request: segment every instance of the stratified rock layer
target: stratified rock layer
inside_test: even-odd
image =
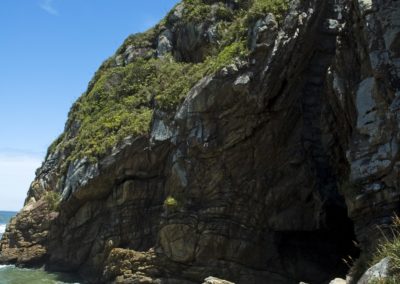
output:
[[[248,60],[240,60],[203,78],[192,88],[175,112],[155,110],[149,135],[127,138],[96,164],[85,158],[72,161],[66,171],[61,166],[69,154],[57,148],[49,154],[30,189],[25,209],[13,220],[1,242],[0,261],[22,264],[46,264],[49,269],[80,272],[88,281],[124,283],[200,283],[210,275],[238,283],[327,283],[336,277],[344,277],[347,271],[341,259],[358,251],[353,246],[353,227],[364,251],[373,247],[377,238],[376,225],[389,224],[399,205],[400,79],[400,1],[337,1],[307,0],[293,1],[281,24],[270,13],[254,22],[248,28],[250,52]],[[185,5],[180,4],[168,15],[169,27],[160,31],[152,45],[136,47],[128,46],[113,59],[116,65],[126,64],[139,57],[163,56],[171,52],[176,59],[191,62],[203,61],[214,42],[213,22],[184,25],[180,20]],[[42,209],[47,191],[59,191],[63,197],[58,214]],[[80,124],[69,120],[67,132],[73,138]],[[236,1],[228,1],[229,7],[235,7]]]
[[[344,191],[349,211],[349,215],[355,224],[357,238],[365,248],[373,246],[382,233],[377,230],[377,226],[389,225],[394,214],[399,212],[400,166],[399,160],[400,118],[399,113],[400,91],[400,3],[396,1],[355,1],[354,6],[343,32],[337,40],[339,45],[333,66],[328,75],[331,91],[330,95],[335,102],[332,107],[335,111],[339,123],[346,128],[347,138],[346,158],[350,166],[349,179],[351,186]]]

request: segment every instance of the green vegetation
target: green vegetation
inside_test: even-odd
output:
[[[369,284],[396,284],[400,283],[400,278],[396,277],[388,277],[390,278],[378,279],[374,279],[370,281],[369,280]]]
[[[166,21],[167,20],[163,19],[157,25],[142,33],[138,33],[128,36],[127,38],[118,50],[117,50],[116,54],[121,54],[125,51],[128,46],[133,46],[136,48],[154,48],[156,40],[160,32],[165,26]]]
[[[235,14],[234,12],[225,5],[222,3],[217,3],[219,4],[213,13],[214,13],[214,17],[218,20],[223,21],[230,22],[234,20],[236,15]]]
[[[183,15],[182,15],[185,22],[189,22],[196,23],[203,22],[209,18],[211,11],[211,6],[206,4],[203,0],[183,0],[184,5],[185,9],[183,11]]]
[[[169,196],[165,199],[164,204],[164,209],[165,209],[167,213],[172,213],[177,211],[180,206],[179,202],[174,197],[170,196]]]
[[[379,262],[383,259],[387,257],[390,259],[390,264],[389,277],[380,279],[375,279],[369,283],[374,284],[389,284],[400,283],[400,219],[398,216],[394,216],[392,224],[390,230],[384,233],[382,229],[382,237],[380,241],[377,245],[377,249],[374,251],[364,252],[360,258],[353,263],[350,273],[353,279],[353,283],[356,283],[364,273],[366,270]]]
[[[151,47],[157,35],[155,34],[155,30],[154,28],[147,31],[148,32],[133,34],[135,35],[130,35],[124,42],[122,46],[117,50],[117,54],[120,54],[124,52],[127,46],[133,45],[137,48],[146,47]]]
[[[207,58],[205,64],[208,68],[208,70],[204,73],[213,73],[218,70],[232,63],[233,63],[234,59],[237,58],[243,58],[247,56],[248,56],[248,51],[246,45],[246,43],[242,41],[238,41],[240,42],[234,42],[229,45],[225,46],[219,53],[217,56]]]
[[[80,98],[74,105],[71,111],[69,121],[79,121],[80,126],[76,137],[67,141],[63,146],[70,153],[69,160],[85,157],[94,157],[106,154],[108,150],[129,135],[137,135],[146,133],[152,116],[153,111],[150,104],[151,95],[144,87],[148,78],[152,72],[151,67],[141,61],[139,61],[126,66],[113,68],[104,71],[91,90]]]
[[[165,199],[164,203],[164,207],[165,206],[168,208],[176,208],[178,206],[178,202],[177,201],[174,197],[170,196],[169,196]]]
[[[66,170],[69,162],[80,158],[87,157],[93,162],[110,152],[113,147],[129,136],[147,135],[149,130],[154,110],[160,109],[169,113],[173,113],[194,85],[203,77],[216,72],[225,66],[235,62],[236,57],[245,59],[249,53],[247,46],[248,26],[253,19],[260,18],[268,12],[283,13],[289,0],[256,0],[240,1],[236,8],[232,10],[222,1],[213,6],[209,5],[203,0],[183,0],[184,6],[182,21],[193,23],[215,21],[219,43],[212,46],[208,57],[201,63],[183,62],[177,62],[172,55],[161,58],[148,57],[136,59],[128,65],[116,66],[115,57],[124,53],[129,45],[138,48],[148,48],[153,55],[158,35],[168,24],[166,20],[146,32],[128,37],[115,56],[108,59],[101,66],[90,83],[88,89],[71,108],[66,128],[67,132],[61,135],[49,148],[48,152],[52,153],[59,148],[67,157],[62,166],[62,171]]]
[[[49,191],[44,195],[44,199],[47,204],[50,211],[58,211],[60,202],[61,202],[61,197],[59,193],[53,191]]]
[[[371,262],[372,256],[370,252],[362,252],[359,258],[355,260],[350,257],[349,258],[351,259],[344,259],[344,262],[348,265],[350,269],[349,273],[353,281],[349,283],[351,283],[356,284],[357,282],[369,267]]]
[[[248,21],[252,21],[256,20],[260,18],[264,15],[268,13],[270,13],[274,14],[278,21],[278,22],[282,21],[283,17],[283,15],[287,10],[289,5],[289,1],[287,0],[253,0],[252,4],[248,12]]]
[[[76,138],[64,140],[65,135],[59,137],[50,148],[52,152],[61,141],[63,147],[69,154],[68,160],[72,161],[79,158],[89,157],[94,161],[97,157],[105,155],[109,150],[124,138],[130,135],[142,135],[148,132],[154,108],[173,111],[189,92],[190,88],[204,76],[210,74],[231,63],[236,56],[246,56],[246,50],[243,42],[235,42],[225,48],[215,57],[211,57],[201,64],[177,62],[170,56],[158,59],[154,58],[149,60],[139,59],[125,66],[112,68],[103,71],[89,93],[84,94],[73,106],[69,117],[69,122],[78,121],[80,125]]]
[[[380,261],[384,258],[388,257],[390,260],[390,277],[383,282],[375,282],[378,283],[383,283],[387,284],[392,283],[400,283],[400,219],[397,215],[393,219],[393,223],[391,227],[391,232],[388,234],[390,235],[384,234],[382,240],[379,244],[376,252],[373,256],[373,260],[371,264],[372,265]]]
[[[240,17],[236,16],[244,11],[248,20],[258,19],[264,16],[268,13],[272,13],[276,16],[278,20],[282,20],[283,14],[288,10],[289,0],[248,0],[238,1],[236,10],[232,10],[225,5],[223,1],[216,3],[214,8],[203,0],[183,0],[185,9],[183,11],[183,21],[195,23],[209,21],[214,16],[217,20],[228,21],[233,21]]]
[[[65,134],[66,133],[61,133],[63,134],[59,135],[57,139],[53,141],[51,145],[48,147],[46,157],[51,153],[53,153],[56,149],[59,144],[63,141]]]

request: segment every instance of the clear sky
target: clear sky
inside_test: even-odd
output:
[[[102,62],[114,53],[128,35],[145,30],[157,23],[179,0],[1,0],[0,21],[0,210],[19,210],[22,206],[30,183],[33,179],[35,169],[40,166],[48,145],[62,132],[69,108],[76,99],[85,91],[87,84],[96,70]]]

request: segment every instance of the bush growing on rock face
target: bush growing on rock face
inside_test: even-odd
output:
[[[174,197],[170,196],[169,196],[165,199],[164,204],[164,206],[168,208],[176,208],[178,206],[178,202],[177,201]]]
[[[211,12],[211,6],[206,4],[203,0],[184,0],[183,3],[185,8],[183,12],[183,18],[185,22],[192,22],[197,23],[205,21],[209,16]]]
[[[278,20],[278,21],[282,20],[282,16],[288,8],[289,2],[288,0],[253,0],[252,4],[249,10],[248,15],[250,21],[253,21],[258,19],[265,15],[265,14],[270,13],[274,14]]]
[[[232,63],[234,59],[239,57],[240,58],[246,57],[248,55],[248,51],[246,47],[246,44],[242,41],[238,42],[234,42],[231,44],[225,47],[224,48],[216,57],[207,59],[206,63],[210,69],[211,73],[224,67]]]
[[[221,4],[217,6],[217,8],[213,12],[216,19],[221,20],[226,22],[230,22],[234,20],[235,19],[235,15],[233,11],[224,5],[222,4]]]
[[[47,155],[45,156],[48,156],[48,154],[53,152],[55,151],[57,146],[63,141],[64,137],[64,133],[63,133],[57,137],[52,143],[49,147],[47,151]]]
[[[61,201],[61,197],[59,193],[53,191],[49,191],[44,195],[44,199],[48,206],[48,209],[51,211],[58,211],[59,205]]]
[[[172,196],[168,196],[164,201],[164,209],[165,209],[167,214],[170,213],[176,212],[178,209],[178,208],[180,205],[176,199]]]
[[[158,36],[169,26],[168,17],[155,27],[146,32],[130,36],[118,50],[116,55],[105,61],[94,76],[86,92],[75,102],[70,111],[65,133],[56,140],[49,149],[49,154],[59,148],[64,151],[66,158],[61,168],[65,171],[69,162],[86,157],[93,162],[109,153],[114,146],[122,141],[125,137],[143,135],[148,133],[154,110],[160,109],[169,113],[173,113],[194,85],[203,77],[213,73],[234,62],[236,58],[246,58],[249,52],[247,46],[248,31],[251,19],[264,16],[268,13],[283,13],[287,5],[287,0],[258,0],[240,1],[234,4],[224,1],[184,0],[182,14],[179,25],[186,22],[199,23],[214,21],[218,40],[214,45],[205,60],[197,63],[191,62],[179,62],[171,55],[165,55],[161,58],[155,58]],[[146,56],[138,56],[126,62],[126,52],[144,47]]]
[[[367,284],[396,284],[400,283],[400,282],[399,278],[387,278],[383,279],[376,279],[372,280]]]
[[[111,68],[103,73],[90,92],[81,97],[73,106],[70,116],[70,120],[79,121],[80,127],[76,136],[72,139],[65,141],[62,135],[51,148],[55,149],[57,144],[62,142],[64,147],[70,154],[68,158],[70,161],[85,157],[97,157],[105,155],[107,151],[124,138],[130,135],[140,135],[148,132],[154,108],[173,111],[184,98],[192,86],[203,77],[231,63],[236,56],[245,54],[245,48],[243,43],[233,43],[232,45],[225,47],[217,57],[211,57],[202,63],[186,63],[174,61],[172,57],[154,58],[149,60],[139,59],[123,67]]]

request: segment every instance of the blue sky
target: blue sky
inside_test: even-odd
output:
[[[0,12],[0,98],[0,210],[17,210],[21,208],[29,185],[33,178],[35,169],[40,166],[48,145],[62,132],[69,108],[76,99],[85,91],[87,84],[96,70],[102,62],[114,53],[128,35],[145,30],[157,23],[179,0],[2,0]]]

